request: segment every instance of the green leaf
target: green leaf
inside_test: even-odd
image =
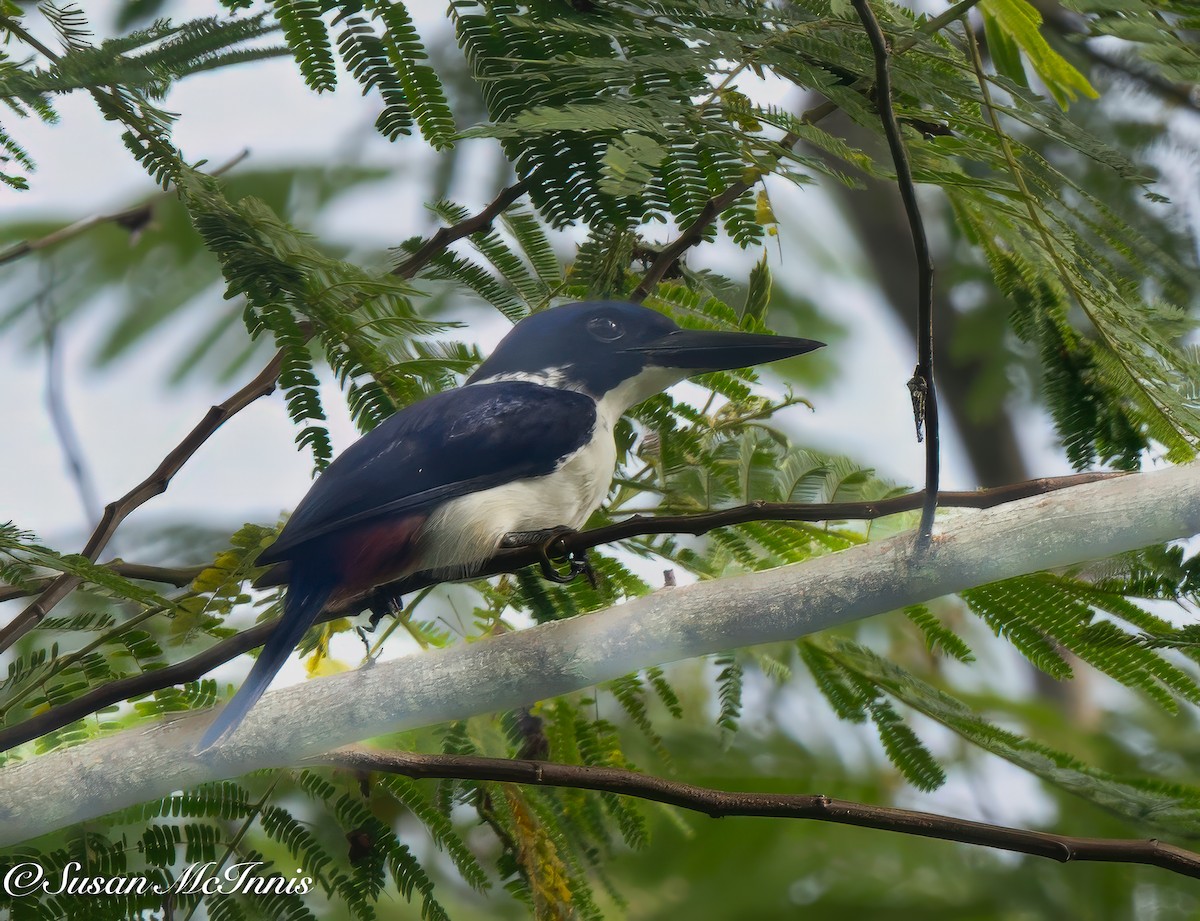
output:
[[[714,658],[714,664],[721,669],[718,675],[719,707],[717,723],[722,729],[730,733],[736,732],[742,707],[742,696],[744,672],[733,654],[723,654]]]
[[[921,741],[890,704],[882,700],[877,700],[870,707],[870,714],[889,759],[912,785],[924,791],[931,791],[943,785],[946,780],[945,772]]]
[[[904,614],[921,629],[925,637],[927,648],[932,652],[940,650],[959,661],[966,663],[973,662],[975,658],[969,646],[955,633],[943,625],[926,605],[915,605],[904,608]]]
[[[656,169],[667,155],[667,150],[654,139],[635,132],[630,132],[620,136],[609,143],[602,161],[604,175],[600,183],[601,189],[615,196],[620,196],[637,194],[654,179]]]
[[[330,39],[322,18],[322,4],[316,0],[274,0],[273,9],[305,80],[311,89],[320,92],[333,90],[336,84],[336,69]]]
[[[983,0],[979,7],[990,21],[994,30],[1000,33],[1023,51],[1055,100],[1064,108],[1080,94],[1090,98],[1097,98],[1099,94],[1083,74],[1049,46],[1039,29],[1043,19],[1039,11],[1025,0]],[[1016,72],[1015,65],[1009,60],[1005,64]],[[1003,50],[1002,56],[1011,55],[1011,51]]]
[[[383,44],[394,73],[399,79],[407,105],[410,109],[425,140],[433,147],[440,150],[453,146],[456,128],[441,82],[433,68],[424,62],[428,56],[405,5],[387,0],[373,0],[374,14],[384,23],[385,33]]]
[[[763,324],[771,293],[772,278],[765,251],[762,257],[755,265],[751,271],[747,288],[746,299],[741,314],[742,326]]]
[[[1029,86],[1023,61],[1019,47],[1011,35],[1002,28],[993,14],[984,8],[982,14],[988,51],[996,71],[1023,86]]]

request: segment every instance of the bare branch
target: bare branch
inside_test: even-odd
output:
[[[359,771],[376,771],[420,779],[458,779],[592,790],[645,799],[694,811],[715,818],[737,816],[807,819],[995,848],[1064,862],[1104,862],[1145,864],[1200,879],[1200,854],[1154,840],[1087,838],[1048,833],[965,820],[932,813],[846,801],[819,794],[796,794],[729,792],[616,768],[459,755],[432,754],[347,747],[313,758],[308,763],[329,765]]]

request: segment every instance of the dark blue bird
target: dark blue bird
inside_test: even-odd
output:
[[[325,606],[418,571],[432,571],[453,579],[494,555],[506,533],[580,527],[607,496],[616,461],[613,427],[628,408],[682,379],[701,372],[746,367],[812,351],[823,343],[805,339],[746,333],[684,330],[655,310],[624,302],[581,302],[530,315],[515,326],[463,387],[433,395],[396,413],[344,451],[315,482],[275,542],[258,557],[258,565],[276,565],[289,581],[284,613],[240,690],[206,731],[200,749],[208,748],[234,730]]]

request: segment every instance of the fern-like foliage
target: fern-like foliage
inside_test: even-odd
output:
[[[331,370],[360,429],[368,429],[420,397],[458,384],[481,355],[430,317],[447,291],[489,305],[511,322],[567,299],[630,297],[662,250],[664,225],[751,246],[777,231],[770,177],[803,183],[822,177],[852,187],[893,174],[874,144],[853,145],[804,114],[764,99],[753,75],[819,93],[871,135],[880,133],[870,45],[845,3],[676,0],[614,4],[453,0],[448,13],[468,80],[487,106],[485,123],[466,125],[405,5],[395,0],[224,0],[230,17],[153,25],[94,44],[80,8],[41,7],[63,50],[46,56],[4,4],[8,41],[0,57],[0,97],[13,112],[53,121],[58,95],[87,91],[157,183],[173,186],[253,338],[269,338],[279,353],[279,381],[301,447],[322,467],[332,455],[318,383]],[[1041,34],[1025,0],[984,0],[990,67],[975,54],[974,36],[886,2],[873,3],[891,42],[895,97],[918,182],[941,188],[963,237],[1010,304],[1014,348],[1029,355],[1071,463],[1136,468],[1149,452],[1186,460],[1200,437],[1197,351],[1186,347],[1195,260],[1128,233],[1115,207],[1073,176],[1068,158],[1153,197],[1149,180],[1126,155],[1099,142],[1061,109],[1095,89]],[[314,882],[310,893],[282,885],[238,898],[205,899],[208,918],[385,917],[384,900],[395,891],[424,919],[447,918],[446,871],[480,892],[498,886],[542,918],[604,918],[620,896],[608,875],[611,855],[648,845],[653,807],[609,794],[301,769],[200,786],[0,855],[0,869],[35,859],[52,874],[83,857],[92,872],[173,882],[189,862],[264,862],[266,877],[288,883],[290,867]],[[917,712],[982,748],[1127,818],[1182,835],[1196,835],[1200,793],[1186,784],[1114,776],[994,722],[846,634],[715,656],[692,687],[672,669],[653,668],[580,694],[395,738],[396,746],[634,770],[639,762],[685,770],[670,720],[704,712],[706,745],[740,745],[764,683],[777,688],[805,671],[836,715],[867,732],[903,779],[922,791],[944,784],[947,773],[908,717]],[[313,91],[334,91],[340,68],[382,104],[376,128],[391,141],[414,133],[438,152],[465,136],[497,144],[530,200],[408,271],[424,240],[401,244],[399,272],[372,271],[331,255],[284,214],[199,172],[175,146],[163,96],[189,74],[284,53],[269,41],[277,31]],[[26,593],[57,572],[83,579],[88,594],[39,623],[14,652],[0,687],[0,733],[177,662],[232,635],[234,618],[278,613],[278,595],[253,593],[254,559],[275,530],[260,523],[237,530],[190,584],[170,594],[44,546],[12,525],[0,527],[0,579]],[[1084,662],[1174,714],[1200,703],[1200,637],[1148,611],[1139,600],[1197,600],[1200,565],[1178,548],[1154,548],[1079,572],[1031,575],[964,592],[966,615],[953,621],[918,604],[881,627],[930,660],[969,664],[993,632],[1050,675],[1065,679]],[[696,402],[663,393],[635,408],[617,427],[619,470],[594,526],[634,513],[683,514],[752,503],[875,500],[900,491],[857,463],[803,447],[791,423],[807,400],[742,370],[701,375]],[[872,524],[757,521],[720,529],[698,540],[656,534],[592,552],[596,583],[550,584],[532,569],[415,598],[389,628],[428,648],[588,613],[649,592],[655,567],[706,580],[801,562],[904,528],[907,517]],[[765,257],[738,282],[675,264],[645,301],[687,327],[767,332],[773,284]],[[1179,3],[1076,3],[1092,33],[1117,37],[1162,79],[1195,83],[1199,69]],[[108,703],[0,756],[7,764],[218,701],[228,690],[203,678]],[[134,893],[97,900],[55,896],[36,909],[47,917],[132,918],[162,907]],[[0,129],[6,183],[20,187],[34,160],[9,129]],[[300,645],[319,664],[348,620],[327,625]],[[441,199],[430,210],[445,228],[467,221],[474,209]],[[179,897],[175,911],[201,910],[195,893]]]
[[[230,297],[244,296],[246,322],[253,336],[268,329],[274,336],[284,359],[280,377],[293,421],[306,426],[296,440],[303,447],[310,447],[319,468],[332,457],[326,430],[319,424],[324,418],[307,343],[312,329],[321,338],[327,362],[347,391],[350,409],[360,428],[369,429],[400,407],[444,385],[448,371],[463,366],[466,353],[442,346],[439,352],[427,346],[410,345],[398,338],[434,334],[446,326],[418,318],[408,299],[411,289],[392,275],[372,275],[351,264],[324,256],[299,232],[282,221],[260,201],[250,199],[229,203],[214,180],[190,171],[178,184],[198,232],[223,265]]]
[[[710,198],[724,191],[761,160],[766,145],[728,127],[726,119],[708,118],[692,102],[710,93],[709,77],[719,71],[718,60],[742,38],[780,25],[778,10],[763,8],[759,22],[739,18],[719,31],[707,29],[704,51],[688,47],[687,30],[632,9],[613,10],[604,25],[586,13],[563,11],[551,4],[537,3],[519,11],[515,5],[460,1],[452,6],[459,41],[476,78],[482,84],[492,123],[465,132],[469,135],[499,137],[520,174],[531,181],[535,204],[554,226],[580,219],[592,225],[623,225],[671,215],[683,225],[694,221]],[[746,195],[723,213],[726,230],[743,246],[760,238],[761,228],[754,218],[753,196]],[[671,11],[686,16],[683,6]],[[712,111],[722,110],[714,99]]]
[[[847,669],[818,642],[805,640],[798,644],[799,657],[809,671],[819,690],[840,718],[855,723],[873,722],[886,756],[907,780],[919,789],[932,790],[942,785],[946,780],[944,771],[930,752],[882,693],[878,683]]]
[[[326,26],[322,19],[323,8],[319,0],[273,0],[273,11],[282,28],[284,36],[293,52],[301,73],[309,87],[318,92],[332,90],[336,84],[336,68],[331,43]]]
[[[451,146],[457,130],[440,78],[427,62],[428,55],[404,3],[387,0],[333,4],[320,3],[315,0],[273,0],[272,11],[309,87],[318,92],[332,91],[337,83],[335,51],[365,94],[375,90],[385,105],[375,125],[389,141],[410,133],[415,123],[424,139],[438,150]],[[331,28],[339,30],[334,38]]]
[[[261,15],[227,22],[213,18],[198,19],[177,26],[164,21],[93,46],[88,21],[81,8],[43,3],[38,8],[61,40],[65,53],[52,55],[46,67],[18,67],[7,57],[0,58],[0,100],[21,115],[33,114],[46,121],[57,120],[51,97],[77,90],[88,90],[106,118],[124,125],[123,139],[127,148],[163,187],[180,176],[180,161],[169,137],[173,116],[151,101],[162,97],[174,81],[196,72],[274,56],[282,52],[276,47],[254,45],[255,41],[273,30]],[[10,135],[0,132],[0,143],[11,158],[29,170],[34,161]],[[27,185],[18,178],[10,177],[10,184]]]
[[[119,85],[154,98],[161,97],[173,82],[191,74],[235,63],[280,55],[278,46],[256,46],[251,43],[275,31],[262,15],[232,20],[204,18],[177,25],[164,20],[122,36],[105,40],[94,47],[82,39],[89,33],[76,34],[66,52],[45,68],[23,69],[11,67],[0,70],[0,96],[12,103],[43,114],[51,112],[52,96],[70,92]]]
[[[1059,650],[1067,650],[1124,685],[1138,689],[1172,713],[1178,710],[1177,698],[1200,704],[1200,687],[1195,676],[1140,640],[1143,635],[1167,636],[1173,632],[1169,623],[1145,610],[1110,585],[1100,588],[1080,579],[1043,573],[1000,582],[963,592],[963,597],[972,611],[980,616],[997,634],[1008,639],[1037,666],[1057,678],[1070,678],[1071,668]],[[1187,650],[1192,661],[1200,661],[1200,656],[1193,650]]]
[[[905,609],[904,613],[924,634],[926,644],[930,652],[943,652],[961,662],[968,663],[974,661],[975,657],[970,648],[957,633],[943,625],[933,613],[924,605],[914,605]]]
[[[28,188],[28,180],[24,176],[6,171],[13,165],[27,172],[32,172],[36,167],[35,162],[29,154],[7,131],[0,127],[0,147],[3,151],[4,170],[0,170],[0,182],[14,189],[23,190]],[[0,69],[6,63],[0,58]]]
[[[0,558],[6,560],[6,579],[18,585],[42,573],[62,572],[84,580],[93,604],[116,599],[127,609],[124,617],[86,608],[75,614],[45,619],[38,624],[38,634],[47,638],[46,644],[14,657],[0,686],[0,727],[16,727],[39,711],[67,704],[82,693],[163,667],[180,651],[190,651],[198,638],[220,639],[232,634],[224,619],[234,608],[252,601],[244,587],[256,570],[252,561],[274,534],[272,530],[249,524],[231,537],[229,549],[222,551],[185,592],[169,598],[80,557],[61,557],[36,543],[32,536],[9,525],[0,527]],[[147,717],[215,704],[216,685],[207,679],[178,688],[165,688],[134,702],[133,716]],[[82,720],[38,741],[39,751],[122,727],[122,719],[109,707],[98,720]]]

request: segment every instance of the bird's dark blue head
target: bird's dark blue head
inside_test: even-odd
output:
[[[684,330],[663,314],[637,304],[615,301],[595,301],[569,304],[530,315],[518,322],[467,382],[472,384],[491,379],[527,379],[553,386],[584,391],[600,400],[608,394],[627,407],[695,373],[746,367],[812,351],[824,344],[813,340],[738,332]]]

